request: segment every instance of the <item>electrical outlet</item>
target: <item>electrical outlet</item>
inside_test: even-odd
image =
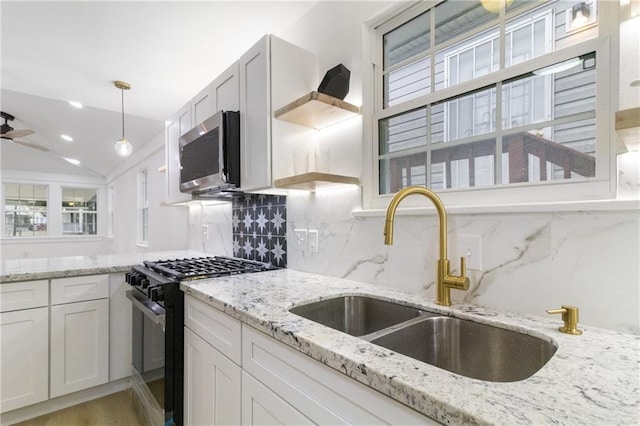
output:
[[[309,230],[308,233],[308,243],[309,251],[314,252],[318,252],[319,246],[319,237],[318,230]]]
[[[297,251],[307,251],[308,249],[308,233],[307,229],[294,229],[295,241],[295,247]]]
[[[482,270],[481,253],[481,237],[478,235],[459,235],[457,241],[457,256],[450,260],[452,263],[452,267],[458,267],[460,257],[466,257],[466,265],[467,269],[480,271]]]
[[[209,226],[205,224],[203,224],[202,227],[202,231],[203,239],[206,240],[208,239],[209,235]]]

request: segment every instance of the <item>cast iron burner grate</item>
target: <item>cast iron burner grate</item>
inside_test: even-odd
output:
[[[249,273],[269,270],[277,268],[269,264],[250,260],[220,256],[182,259],[151,261],[144,261],[145,266],[160,274],[178,281],[190,280],[223,276],[244,273]]]

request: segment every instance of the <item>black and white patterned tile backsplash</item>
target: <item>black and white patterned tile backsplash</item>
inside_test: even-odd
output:
[[[232,210],[233,256],[270,263],[279,267],[287,267],[286,216],[286,196],[255,194],[244,194],[233,199]]]

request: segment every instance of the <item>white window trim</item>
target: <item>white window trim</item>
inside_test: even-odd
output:
[[[149,243],[148,239],[149,235],[149,229],[148,214],[149,208],[148,201],[149,197],[148,196],[149,174],[148,169],[142,169],[137,174],[137,196],[136,194],[137,202],[136,215],[137,241],[136,245],[140,247],[149,247]],[[144,237],[142,213],[145,208],[147,211],[147,231],[146,240]],[[143,182],[143,178],[146,174],[146,182]],[[146,188],[142,188],[144,183],[146,183]],[[145,192],[143,197],[143,191]]]
[[[42,178],[33,179],[31,172],[15,171],[7,171],[4,175],[1,183],[0,206],[4,216],[5,202],[5,183],[11,183],[41,185],[47,186],[47,198],[48,224],[46,236],[4,237],[5,232],[4,217],[0,226],[0,239],[3,243],[12,243],[29,242],[34,243],[42,241],[69,241],[73,240],[92,241],[103,240],[106,227],[104,221],[106,204],[106,191],[104,185],[96,182],[82,182],[83,176],[46,174],[42,173]],[[98,203],[97,218],[98,233],[91,235],[62,235],[62,213],[61,203],[63,187],[71,187],[92,189],[96,190]]]
[[[115,223],[114,203],[115,189],[114,185],[109,185],[107,188],[107,238],[112,239],[115,237],[114,232]]]
[[[79,212],[72,212],[80,215],[85,214],[95,214],[96,223],[96,234],[65,234],[63,229],[61,228],[62,236],[75,236],[73,235],[82,236],[82,235],[89,236],[87,235],[94,236],[101,235],[101,231],[100,227],[99,218],[100,203],[99,196],[100,188],[91,186],[70,184],[68,185],[61,185],[60,190],[61,196],[64,189],[91,189],[95,190],[96,194],[96,199],[97,209],[95,212],[91,211],[87,212],[77,211]],[[61,201],[61,226],[65,225],[63,220],[64,212],[62,206],[62,198]]]
[[[466,189],[449,189],[438,194],[446,205],[472,211],[476,207],[481,211],[490,206],[548,205],[565,206],[567,202],[581,203],[590,200],[610,200],[615,198],[617,186],[616,163],[616,135],[613,127],[614,115],[613,105],[617,105],[618,73],[618,5],[614,2],[601,4],[598,9],[599,36],[575,46],[555,51],[522,64],[517,64],[499,72],[490,74],[407,102],[400,108],[392,106],[381,111],[383,89],[382,84],[382,50],[378,46],[377,28],[392,29],[411,17],[426,10],[431,3],[420,2],[409,7],[399,5],[365,23],[363,46],[365,68],[363,74],[363,180],[362,203],[364,211],[385,208],[394,194],[379,195],[378,142],[377,120],[395,115],[401,111],[419,107],[466,92],[524,74],[533,66],[540,68],[595,50],[600,62],[596,71],[597,124],[596,135],[596,151],[604,152],[609,161],[596,161],[596,178],[578,181],[548,181],[540,185],[531,183]],[[424,206],[420,197],[410,197],[402,204],[406,207]],[[507,19],[502,13],[500,19]]]

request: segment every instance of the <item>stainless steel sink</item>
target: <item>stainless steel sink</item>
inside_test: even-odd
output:
[[[372,340],[371,342],[418,360],[467,377],[494,382],[514,382],[530,377],[546,364],[556,351],[554,344],[536,337],[492,326],[450,317],[439,317],[426,319]]]
[[[290,312],[326,326],[354,336],[363,336],[392,326],[417,317],[425,312],[412,307],[364,296],[345,296],[320,301],[292,308]]]

